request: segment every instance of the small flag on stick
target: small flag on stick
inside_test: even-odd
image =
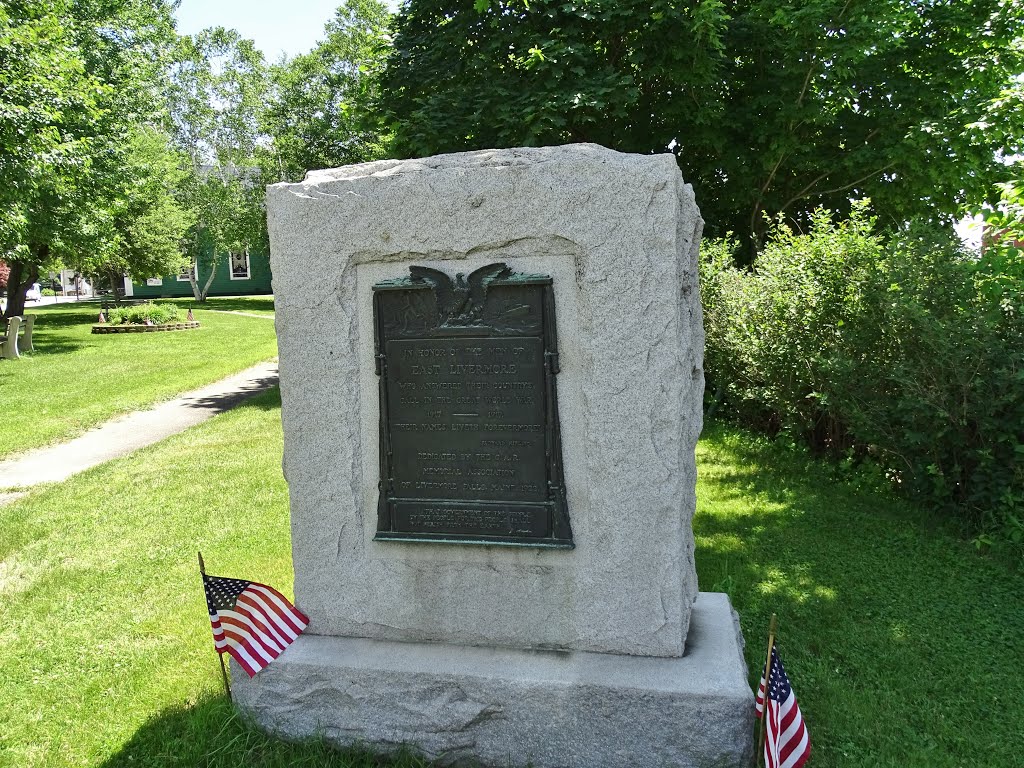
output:
[[[229,653],[251,677],[280,655],[308,625],[308,618],[291,604],[282,594],[267,585],[244,580],[210,576],[203,573],[204,587],[216,649],[219,654]]]
[[[191,306],[190,306],[187,313],[187,321],[189,322],[193,322],[194,320],[193,314]]]
[[[104,312],[101,310],[98,317],[97,323],[106,323],[107,321],[105,317]]]
[[[762,730],[764,734],[764,765],[768,768],[801,768],[810,756],[810,740],[796,698],[785,672],[777,650],[774,646],[774,631],[771,632],[769,660],[761,679],[756,699],[756,714],[762,721]]]

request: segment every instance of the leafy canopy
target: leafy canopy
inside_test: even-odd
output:
[[[139,133],[161,123],[164,55],[174,37],[170,0],[12,0],[0,6],[0,145],[4,161],[0,163],[0,251],[12,268],[12,287],[6,315],[21,313],[25,291],[41,270],[62,263],[94,266],[100,255],[113,253],[124,240],[114,227],[130,224],[129,208],[141,215],[144,209],[167,205],[167,186],[141,184],[161,199],[141,200],[137,177],[128,172]],[[129,197],[136,201],[131,207],[123,204]]]
[[[186,175],[181,184],[181,199],[194,221],[187,249],[192,262],[198,264],[203,253],[210,254],[204,285],[200,288],[192,271],[192,287],[196,300],[204,300],[211,284],[217,260],[224,251],[244,250],[265,243],[266,236],[258,153],[264,139],[261,129],[261,115],[267,95],[267,73],[262,54],[235,31],[216,26],[193,36],[180,37],[171,76],[170,103],[172,126],[177,147],[187,159]]]
[[[264,116],[264,130],[273,139],[264,167],[267,179],[297,181],[309,170],[326,168],[378,159],[388,152],[387,137],[373,104],[378,96],[377,75],[382,65],[389,41],[387,34],[390,14],[380,0],[346,0],[325,27],[326,37],[311,52],[280,63],[270,69],[272,91]]]
[[[987,199],[1007,173],[995,154],[1022,150],[1020,132],[1011,135],[989,116],[994,98],[1024,69],[1017,39],[1024,24],[1024,4],[992,0],[815,0],[794,4],[771,0],[656,0],[652,2],[605,0],[410,0],[397,19],[394,44],[383,78],[383,106],[395,127],[398,152],[404,156],[484,148],[590,141],[628,152],[676,151],[684,177],[694,185],[710,235],[732,231],[755,247],[762,243],[769,220],[781,213],[805,229],[818,206],[849,213],[851,198],[871,197],[882,224],[893,228],[916,216],[950,220],[968,203]]]

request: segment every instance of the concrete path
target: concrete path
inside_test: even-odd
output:
[[[108,422],[67,443],[34,450],[15,458],[0,462],[0,505],[14,499],[18,494],[3,493],[5,490],[23,488],[44,483],[60,482],[75,474],[114,458],[126,455],[208,419],[231,408],[246,398],[275,386],[278,381],[277,360],[260,364],[227,378],[186,394],[148,410],[135,412]]]

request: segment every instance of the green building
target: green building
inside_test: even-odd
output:
[[[208,292],[209,296],[272,294],[269,254],[261,250],[250,250],[223,254],[216,264],[214,277]],[[149,278],[144,281],[137,282],[125,277],[125,297],[150,298],[192,296],[188,269],[183,269],[180,274]],[[205,283],[212,261],[206,253],[199,260],[196,280],[201,289]]]

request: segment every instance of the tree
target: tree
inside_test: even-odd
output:
[[[263,188],[258,161],[259,146],[264,137],[260,131],[261,113],[266,97],[268,80],[263,58],[251,41],[242,39],[236,31],[217,27],[180,40],[172,73],[171,110],[175,141],[187,160],[187,175],[182,185],[182,204],[195,217],[186,249],[195,267],[189,274],[195,300],[205,301],[221,255],[227,251],[246,250],[266,241]],[[204,268],[206,276],[201,286],[198,271]]]
[[[911,3],[889,3],[878,0],[820,1],[793,7],[767,0],[737,5],[726,36],[727,50],[736,54],[728,59],[725,119],[712,145],[719,156],[719,173],[708,185],[700,174],[711,214],[723,215],[719,200],[745,216],[733,226],[738,233],[749,233],[759,246],[768,224],[764,214],[784,214],[803,229],[819,204],[848,215],[853,199],[870,198],[881,225],[894,230],[913,218],[951,223],[969,204],[992,197],[992,184],[1006,177],[996,154],[1007,147],[999,131],[982,131],[973,126],[990,111],[990,101],[1023,67],[1020,52],[1012,47],[1024,20],[1023,6],[998,0],[921,0]]]
[[[5,318],[23,313],[27,288],[38,278],[40,267],[52,263],[51,244],[63,234],[66,210],[76,205],[74,176],[88,166],[88,138],[97,119],[104,85],[88,72],[70,29],[60,14],[67,9],[60,2],[11,2],[0,8],[0,146],[5,161],[0,162],[0,250],[10,268],[7,289],[8,298]]]
[[[141,126],[133,131],[127,142],[119,170],[125,182],[116,184],[117,189],[93,215],[97,219],[101,217],[104,225],[89,251],[78,258],[77,267],[85,273],[101,276],[109,281],[116,302],[118,282],[126,273],[140,280],[151,276],[178,272],[187,263],[183,248],[186,234],[193,224],[192,215],[179,204],[177,197],[186,176],[180,156],[171,148],[169,135],[156,128]]]
[[[93,3],[64,0],[12,0],[0,8],[0,107],[0,141],[6,161],[0,164],[0,246],[11,271],[6,317],[23,312],[27,287],[38,278],[40,270],[81,260],[109,238],[110,208],[116,198],[136,183],[122,172],[135,126],[159,119],[159,74],[162,64],[161,52],[173,34],[171,7],[167,0],[113,0]]]
[[[1024,20],[1024,5],[996,0],[917,0],[911,4],[878,0],[813,0],[793,5],[774,0],[613,1],[513,0],[410,0],[397,19],[394,45],[382,80],[383,106],[394,125],[401,155],[590,140],[626,152],[676,151],[685,180],[693,183],[710,235],[733,231],[756,250],[771,220],[782,214],[796,227],[805,227],[818,206],[849,212],[851,199],[870,197],[882,222],[896,228],[914,216],[950,221],[968,202],[987,199],[1007,171],[995,158],[997,150],[1020,151],[996,127],[980,128],[995,96],[1024,68],[1020,49],[1013,45]]]
[[[325,27],[326,38],[309,53],[282,62],[271,68],[272,94],[265,116],[265,132],[274,138],[264,171],[268,179],[298,181],[309,169],[326,168],[378,159],[387,153],[387,138],[378,113],[372,106],[377,96],[377,77],[387,51],[389,12],[379,0],[346,0]]]
[[[988,245],[1014,250],[1010,257],[1024,260],[1024,254],[1018,253],[1024,243],[1024,157],[1018,152],[1016,157],[1004,157],[1008,170],[1008,179],[998,185],[998,200],[975,211],[985,217]],[[1024,142],[1024,73],[1018,77],[993,100],[987,119],[978,123],[975,127],[984,131],[997,131],[1002,137],[1006,147],[1020,147]],[[1024,36],[1016,43],[1024,51]]]
[[[679,128],[679,116],[688,112],[697,124],[713,122],[719,106],[715,90],[720,81],[721,35],[725,17],[720,3],[711,1],[684,8],[669,3],[613,2],[513,2],[412,0],[397,18],[394,43],[383,77],[383,104],[396,126],[399,153],[408,155],[509,145],[594,141],[628,151],[664,151]]]

